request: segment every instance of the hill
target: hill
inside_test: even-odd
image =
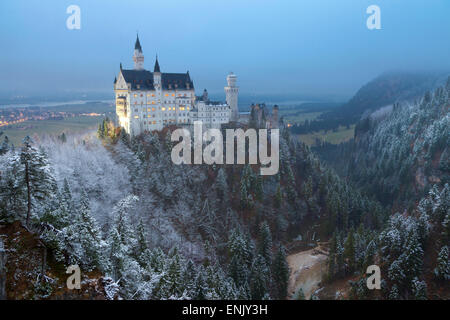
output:
[[[328,145],[323,145],[315,148],[319,155],[364,192],[374,195],[382,202],[387,205],[394,205],[401,207],[412,205],[427,193],[433,184],[443,186],[450,181],[450,113],[449,109],[450,101],[450,78],[446,85],[437,89],[433,93],[427,92],[419,102],[395,104],[393,108],[385,108],[375,112],[358,123],[355,129],[355,139],[335,147]]]
[[[349,126],[357,122],[372,112],[380,108],[404,101],[413,102],[421,97],[426,92],[434,89],[445,82],[447,75],[443,73],[418,73],[396,72],[390,72],[379,76],[362,87],[358,91],[349,101],[341,106],[322,114],[315,120],[301,125],[292,126],[292,132],[298,134],[305,134],[322,130],[335,130],[342,126]]]

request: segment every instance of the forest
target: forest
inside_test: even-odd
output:
[[[260,176],[258,165],[174,165],[170,156],[173,145],[170,134],[176,127],[167,127],[160,132],[148,132],[132,138],[106,118],[94,134],[38,138],[25,137],[21,146],[12,146],[5,137],[0,149],[0,230],[5,247],[10,249],[10,264],[26,250],[17,246],[17,223],[25,229],[20,232],[34,236],[45,252],[42,266],[23,273],[32,285],[24,288],[17,285],[19,276],[11,267],[7,272],[7,298],[48,299],[61,297],[66,275],[61,271],[74,263],[81,267],[84,286],[94,279],[102,279],[106,299],[286,299],[290,272],[287,257],[294,242],[309,243],[324,242],[328,244],[327,270],[321,286],[331,286],[343,279],[351,286],[348,299],[441,299],[449,297],[448,282],[450,278],[449,249],[450,232],[449,131],[450,79],[446,85],[426,94],[416,103],[395,104],[391,109],[375,112],[358,122],[354,140],[335,147],[321,146],[312,150],[291,136],[291,129],[282,125],[280,131],[280,171],[274,176]],[[367,289],[365,269],[372,264],[379,265],[384,276],[381,290],[374,292]],[[320,292],[315,292],[310,299],[322,299]],[[295,298],[305,298],[300,289]]]

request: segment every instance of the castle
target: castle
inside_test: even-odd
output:
[[[226,103],[210,101],[206,88],[201,96],[196,96],[193,83],[188,71],[184,73],[165,73],[161,71],[157,56],[153,72],[144,69],[144,57],[140,41],[137,35],[133,57],[134,69],[130,70],[123,69],[121,63],[119,73],[114,82],[117,122],[132,136],[138,135],[146,131],[161,130],[167,125],[188,126],[200,120],[206,128],[220,128],[222,124],[239,120],[238,103],[238,93],[239,89],[236,85],[237,77],[232,73],[227,76],[227,86],[225,87]]]

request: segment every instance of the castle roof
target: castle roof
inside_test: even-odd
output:
[[[142,52],[142,50],[138,35],[137,34],[137,38],[135,44],[135,50],[137,50],[141,52]]]
[[[139,90],[154,90],[153,73],[149,71],[145,70],[128,70],[122,69],[122,74],[126,82],[131,84],[131,90],[137,90],[139,85]],[[194,89],[193,81],[190,78],[189,73],[161,73],[161,81],[162,89],[167,90],[175,90],[173,89],[185,90]]]
[[[156,55],[156,59],[154,68],[154,72],[160,72],[160,67],[159,65],[158,58]]]

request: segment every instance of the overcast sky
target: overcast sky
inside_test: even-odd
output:
[[[145,58],[145,67],[152,70],[157,52],[162,72],[190,72],[198,92],[206,88],[211,92],[222,92],[226,75],[230,70],[237,74],[242,93],[280,93],[352,95],[361,85],[383,72],[391,70],[450,70],[450,0],[270,0],[153,0],[149,1],[129,0],[57,0],[0,0],[0,41],[0,92],[13,91],[17,93],[45,92],[71,90],[112,90],[113,79],[118,72],[120,61],[125,68],[133,68],[132,56],[136,34],[138,30]],[[81,30],[67,30],[67,8],[71,3],[81,7]],[[367,6],[377,4],[381,9],[381,30],[367,30]]]

